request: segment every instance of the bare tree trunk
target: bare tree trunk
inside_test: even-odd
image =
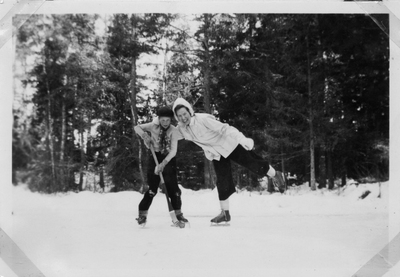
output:
[[[346,185],[347,181],[347,177],[346,162],[346,158],[343,158],[341,162],[341,185],[342,187]]]
[[[319,170],[320,174],[319,181],[320,184],[319,184],[321,188],[325,188],[326,186],[326,170],[327,166],[326,157],[326,150],[323,150],[322,148],[321,152],[319,166],[320,169]]]
[[[105,190],[104,174],[104,167],[102,164],[100,167],[99,180],[99,184],[102,190],[103,193]]]
[[[283,149],[281,147],[281,164],[283,176],[285,184],[285,192],[287,189],[287,180],[286,175],[287,177],[285,166],[285,161],[283,153]]]
[[[85,152],[84,131],[85,133],[84,122],[84,116],[83,111],[82,109],[79,113],[80,120],[79,121],[79,132],[78,130],[80,137],[80,153],[81,157],[80,162],[80,172],[79,187],[79,191],[86,189],[87,178],[87,174],[86,175],[85,189],[83,183],[83,178],[85,171],[85,167],[87,160],[87,156]],[[78,93],[77,86],[75,92]],[[87,170],[86,169],[86,174],[87,172]]]
[[[240,187],[241,181],[241,174],[240,170],[242,170],[237,166],[233,167],[236,169],[236,177],[237,175],[236,182],[236,186],[239,187]]]
[[[139,170],[142,181],[142,187],[145,183],[145,180],[142,163],[142,145],[141,140],[136,137],[135,133],[134,128],[137,124],[138,120],[136,94],[137,96],[137,88],[136,86],[137,80],[136,63],[137,57],[133,55],[131,59],[132,64],[131,73],[131,78],[130,85],[131,91],[130,98],[131,102],[132,124],[132,142],[134,146],[136,140],[138,143],[138,150]],[[132,38],[135,44],[137,44],[137,30],[135,20],[132,30]],[[133,17],[136,15],[132,15]]]
[[[132,124],[132,135],[133,145],[137,140],[138,144],[138,154],[139,166],[139,170],[143,186],[145,183],[145,179],[143,170],[142,159],[143,153],[142,144],[141,140],[137,138],[135,134],[134,127],[137,125],[138,119],[136,104],[136,81],[137,77],[136,68],[136,57],[132,57],[131,81],[131,102]]]
[[[163,82],[162,86],[163,84],[162,90],[163,94],[162,101],[165,103],[169,104],[167,98],[166,92],[167,86],[167,58],[168,48],[168,44],[166,41],[165,46],[164,56],[163,67],[163,77],[162,75]]]
[[[86,159],[84,149],[84,143],[83,130],[81,127],[79,131],[80,133],[80,152],[81,156],[80,169],[79,188],[79,191],[82,191],[83,189],[83,183],[84,167]],[[82,118],[81,119],[82,121]]]
[[[210,64],[209,66],[210,60],[210,56],[208,42],[209,44],[209,39],[208,32],[210,23],[209,19],[209,15],[205,14],[204,17],[205,23],[204,38],[203,45],[205,57],[205,62],[203,67],[204,77],[204,92],[203,96],[204,100],[204,109],[206,113],[211,113],[210,92]],[[207,188],[211,188],[215,187],[216,179],[212,162],[205,158],[204,159],[204,180]]]
[[[92,127],[91,123],[92,119],[92,113],[90,107],[87,111],[87,125],[86,123],[87,129],[85,130],[87,134],[86,143],[86,158],[89,158],[89,161],[93,161],[92,160],[94,154],[92,148],[91,131],[91,127]]]
[[[327,153],[327,161],[328,169],[327,167],[328,175],[328,187],[329,189],[333,189],[334,187],[334,180],[332,166],[332,156],[331,151],[332,150],[328,149]]]
[[[79,188],[78,186],[79,191],[82,191],[83,189],[83,172],[85,164],[86,157],[85,159],[85,153],[83,145],[83,134],[82,130],[78,130],[80,131],[79,138],[80,143],[79,143],[81,155],[81,163],[79,169]]]
[[[63,162],[64,160],[65,150],[66,132],[66,108],[65,101],[66,100],[62,101],[61,116],[62,116],[61,121],[61,128],[62,128],[61,133],[61,137],[60,154],[60,162]]]
[[[47,105],[47,134],[48,146],[50,154],[51,169],[52,175],[52,188],[47,188],[49,189],[54,190],[54,186],[56,183],[55,161],[54,154],[53,132],[52,126],[51,109],[51,95],[50,88],[47,78],[46,81],[46,86],[48,98]],[[44,70],[46,75],[46,65],[44,65]]]
[[[79,174],[78,191],[82,191],[83,189],[83,183],[84,167],[85,159],[86,159],[84,151],[84,145],[83,130],[81,126],[83,123],[83,119],[82,110],[76,110],[78,111],[73,111],[74,113],[73,117],[75,118],[79,118],[79,122],[78,137],[80,153],[80,161]],[[74,99],[77,100],[78,98],[78,92],[77,81],[74,85]]]
[[[309,119],[310,141],[310,148],[309,146],[310,152],[310,184],[311,190],[316,190],[315,173],[315,142],[314,138],[313,121],[313,107],[311,83],[311,73],[309,42],[309,38],[307,35],[306,39],[307,53],[307,74],[308,88],[308,92],[309,100],[308,98],[309,110]]]

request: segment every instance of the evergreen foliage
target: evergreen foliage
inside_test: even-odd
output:
[[[31,189],[48,193],[87,189],[84,184],[90,170],[101,176],[94,187],[99,186],[104,190],[107,181],[114,191],[131,190],[145,191],[146,185],[146,168],[148,152],[132,129],[134,125],[151,121],[158,105],[171,105],[177,97],[184,97],[192,104],[197,112],[208,112],[254,139],[257,153],[269,160],[276,169],[295,174],[303,181],[315,180],[320,187],[334,188],[335,180],[347,178],[385,180],[389,178],[389,40],[387,36],[388,15],[326,14],[119,14],[104,16],[83,14],[79,15],[32,15],[16,32],[16,43],[15,79],[17,84],[15,94],[13,137],[13,182],[28,182]],[[180,141],[177,159],[181,185],[195,190],[213,187],[212,172],[200,148],[190,142]],[[259,186],[258,177],[237,165],[233,165],[236,187],[253,189]],[[15,18],[16,24],[25,17],[21,15]]]

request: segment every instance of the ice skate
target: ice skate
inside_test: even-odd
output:
[[[138,216],[140,217],[136,218],[137,222],[138,222],[139,226],[144,227],[145,227],[145,226],[147,222],[147,217],[145,216]]]
[[[285,181],[284,181],[282,172],[278,171],[276,171],[276,173],[274,177],[272,177],[272,179],[274,186],[278,188],[279,192],[284,193],[286,188],[285,183]]]
[[[211,226],[229,226],[229,223],[231,219],[231,217],[228,210],[222,210],[220,214],[211,220]]]
[[[184,217],[182,213],[178,213],[180,214],[176,214],[176,218],[179,219],[177,220],[183,223],[189,227],[190,227],[190,222]]]
[[[181,221],[177,220],[176,222],[171,222],[173,223],[172,226],[173,227],[185,228],[185,223]]]
[[[182,222],[187,223],[189,222],[183,215],[182,213],[178,214],[176,216],[178,220]]]

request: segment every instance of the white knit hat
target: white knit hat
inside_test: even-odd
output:
[[[175,112],[175,108],[179,105],[183,105],[184,106],[188,109],[191,116],[195,115],[194,114],[194,111],[190,103],[185,100],[186,99],[181,98],[177,98],[174,103],[173,105],[173,109],[174,115],[176,120],[179,121]]]

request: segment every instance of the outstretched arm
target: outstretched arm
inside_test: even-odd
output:
[[[242,132],[241,132],[236,128],[226,123],[223,123],[215,119],[215,117],[211,115],[210,115],[204,118],[204,123],[207,128],[224,136],[230,136],[232,137],[247,150],[249,151],[253,149],[254,147],[254,141],[250,138],[246,138]]]

